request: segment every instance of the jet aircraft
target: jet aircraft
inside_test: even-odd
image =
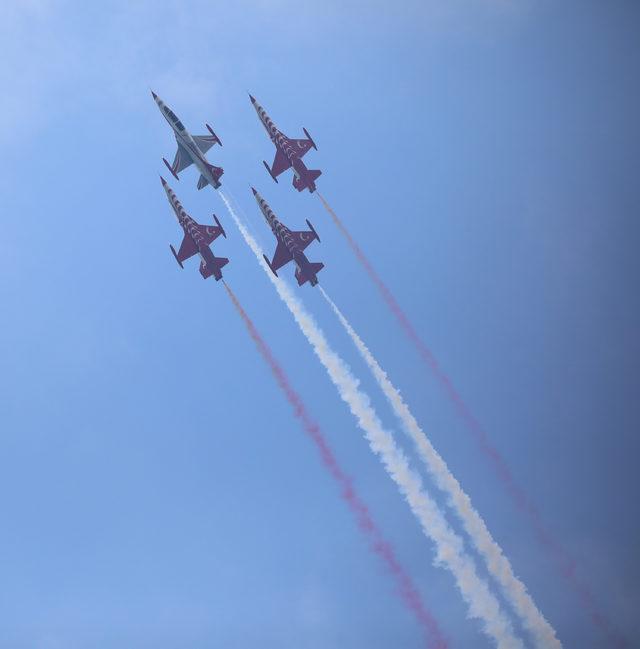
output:
[[[226,239],[226,233],[214,213],[215,226],[206,226],[198,224],[187,214],[173,191],[161,176],[161,181],[171,205],[184,232],[184,236],[178,253],[171,244],[170,249],[182,269],[183,262],[196,254],[200,255],[201,261],[199,270],[204,279],[213,275],[217,281],[222,278],[221,268],[230,261],[226,258],[215,257],[209,246],[218,236],[223,235]]]
[[[256,190],[252,188],[253,193],[262,212],[278,242],[272,261],[263,255],[267,264],[275,276],[278,277],[277,272],[281,267],[293,260],[296,266],[295,277],[300,286],[309,281],[312,287],[318,284],[317,273],[324,267],[324,263],[313,263],[309,261],[303,251],[314,239],[321,240],[309,220],[305,220],[310,229],[309,231],[291,231],[277,219],[270,207]]]
[[[293,186],[300,192],[307,188],[312,194],[316,189],[315,180],[323,173],[319,170],[308,170],[301,158],[312,148],[318,150],[307,130],[303,128],[307,139],[291,139],[284,135],[275,125],[264,109],[253,96],[249,95],[251,101],[263,125],[276,148],[276,154],[271,168],[263,161],[265,167],[276,183],[278,176],[289,168],[293,168],[294,175]]]
[[[216,190],[221,185],[219,178],[224,174],[223,169],[210,164],[204,155],[216,142],[222,146],[221,141],[209,125],[205,123],[210,135],[192,136],[186,129],[183,124],[168,106],[152,91],[152,95],[159,109],[173,130],[178,146],[172,166],[163,158],[164,163],[175,178],[179,180],[178,173],[193,164],[197,167],[201,174],[197,185],[198,191],[210,183]]]

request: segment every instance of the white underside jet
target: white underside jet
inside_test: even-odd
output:
[[[163,157],[163,161],[174,177],[179,181],[178,174],[193,163],[201,173],[197,186],[199,190],[209,184],[218,189],[221,185],[219,179],[223,173],[223,169],[210,164],[204,155],[216,143],[223,145],[210,126],[206,123],[209,135],[192,136],[185,128],[183,124],[168,106],[152,91],[152,95],[159,109],[173,130],[178,146],[172,166]]]

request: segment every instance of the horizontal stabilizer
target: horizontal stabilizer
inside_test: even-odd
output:
[[[322,174],[322,170],[308,170],[308,174],[307,179],[314,183],[321,174]]]
[[[208,262],[201,261],[199,270],[203,278],[206,279],[213,275],[218,282],[222,277],[221,268],[225,266],[229,262],[228,258],[219,257],[214,257]]]
[[[309,263],[302,274],[298,268],[296,268],[295,276],[299,286],[304,285],[308,280],[314,287],[318,282],[317,277],[317,273],[324,267],[324,263],[318,262],[316,263]]]
[[[200,175],[200,177],[197,185],[197,189],[200,190],[208,184],[210,182],[203,176],[205,175]]]
[[[206,165],[210,173],[213,180],[213,187],[217,189],[221,186],[221,184],[218,179],[223,175],[224,171],[222,168],[207,163]]]
[[[294,175],[293,180],[293,186],[300,192],[308,188],[311,193],[316,190],[315,181],[322,173],[321,170],[308,170],[301,179]]]

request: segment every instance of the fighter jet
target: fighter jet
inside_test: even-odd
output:
[[[280,174],[292,167],[294,173],[293,186],[300,192],[307,188],[312,194],[316,189],[315,180],[323,173],[319,170],[308,170],[301,159],[312,147],[317,150],[317,147],[306,129],[302,128],[307,139],[291,139],[286,136],[277,128],[264,109],[253,96],[249,95],[252,103],[263,125],[276,148],[276,154],[271,168],[263,161],[265,167],[275,182]]]
[[[201,261],[199,270],[204,279],[213,275],[217,281],[222,278],[221,268],[230,261],[226,258],[219,258],[214,256],[209,246],[218,236],[223,235],[226,239],[226,233],[215,215],[212,216],[217,226],[204,226],[197,223],[187,214],[173,191],[161,176],[161,181],[171,205],[184,232],[184,236],[178,254],[171,244],[170,249],[182,269],[183,262],[196,254],[200,255]]]
[[[223,173],[223,169],[210,164],[205,157],[206,152],[217,143],[223,146],[220,140],[209,125],[205,123],[210,135],[193,136],[187,131],[182,123],[169,107],[152,91],[152,95],[161,112],[172,128],[178,145],[172,166],[163,158],[164,163],[175,178],[179,180],[178,173],[194,163],[201,174],[197,185],[198,191],[210,183],[216,189],[220,187],[219,179]]]
[[[312,287],[318,284],[317,273],[324,267],[324,263],[313,263],[308,260],[303,251],[314,239],[321,240],[309,220],[305,220],[311,231],[291,231],[277,219],[270,207],[256,190],[252,188],[253,193],[263,214],[278,242],[274,256],[271,263],[265,254],[263,256],[267,264],[275,276],[278,277],[277,272],[284,265],[293,260],[296,266],[295,276],[300,286],[309,281]]]

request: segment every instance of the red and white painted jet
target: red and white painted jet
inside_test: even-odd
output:
[[[161,181],[169,201],[184,232],[184,236],[178,253],[171,244],[170,248],[179,266],[183,268],[182,262],[197,254],[201,259],[199,270],[204,279],[213,275],[217,281],[222,278],[221,268],[228,263],[229,259],[215,257],[209,246],[220,234],[226,238],[226,233],[215,215],[213,217],[217,226],[206,226],[198,224],[187,214],[173,191],[161,176]]]
[[[308,170],[301,158],[312,148],[318,149],[305,127],[303,130],[307,139],[291,139],[284,135],[275,125],[263,107],[257,102],[253,96],[249,95],[251,101],[263,125],[276,148],[276,154],[271,168],[263,161],[265,167],[275,182],[278,182],[276,177],[291,167],[294,173],[293,186],[300,192],[307,188],[312,194],[316,189],[315,180],[323,173],[319,170]]]
[[[277,246],[273,257],[271,261],[263,254],[264,260],[274,275],[278,277],[277,271],[283,266],[293,261],[296,267],[295,276],[300,287],[307,282],[314,286],[318,284],[317,274],[325,265],[320,262],[310,262],[303,251],[315,240],[321,241],[312,225],[307,219],[306,223],[310,229],[306,231],[292,231],[281,222],[277,218],[267,203],[256,190],[252,188],[254,196],[277,241]]]

